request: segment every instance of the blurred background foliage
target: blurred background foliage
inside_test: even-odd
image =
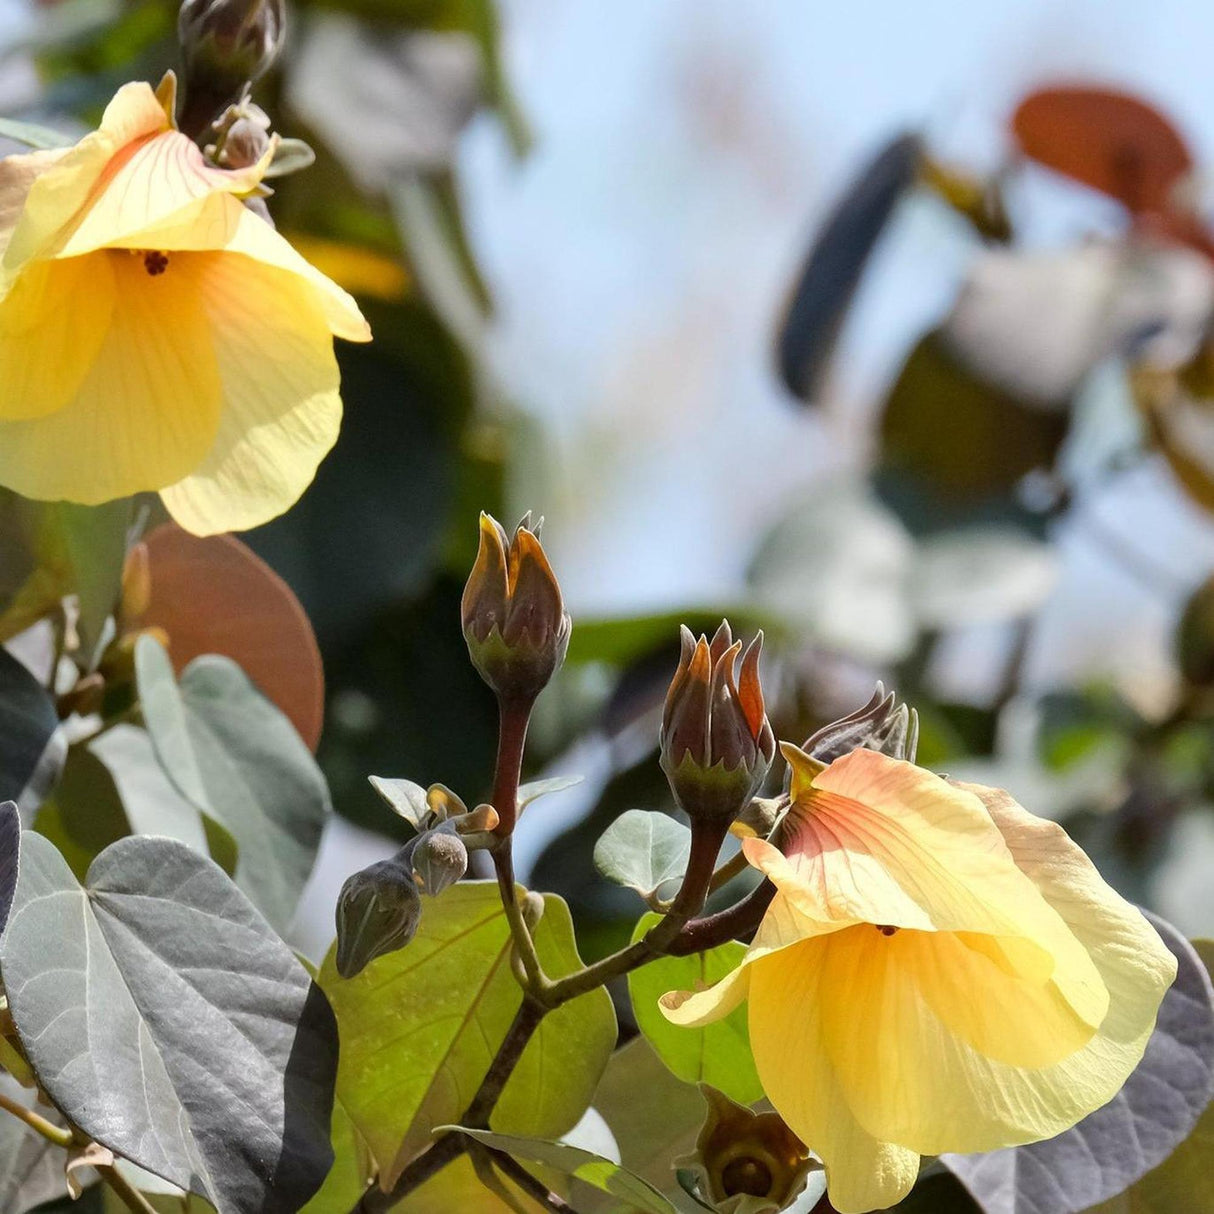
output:
[[[1041,12],[997,5],[956,25],[939,5],[858,32],[855,17],[782,3],[761,23],[724,4],[561,6],[549,0],[315,0],[292,7],[287,52],[254,93],[281,133],[309,141],[317,164],[276,184],[273,219],[306,255],[360,298],[377,340],[339,349],[347,414],[340,442],[299,506],[265,529],[199,549],[169,529],[149,542],[152,597],[136,614],[165,633],[177,669],[198,653],[240,647],[249,620],[273,620],[240,662],[315,744],[341,820],[330,825],[295,934],[314,957],[329,943],[335,891],[347,872],[389,851],[394,821],[365,782],[369,772],[447,783],[472,804],[486,793],[497,728],[492,701],[467,662],[456,614],[482,508],[509,522],[529,508],[549,516],[544,536],[575,618],[568,665],[539,703],[530,762],[587,775],[585,784],[531,809],[517,842],[521,878],[567,897],[588,959],[628,940],[639,907],[593,870],[593,840],[625,808],[672,809],[654,754],[661,697],[677,658],[677,624],[767,631],[765,681],[778,736],[796,741],[864,701],[880,678],[921,713],[920,761],[953,776],[1006,787],[1034,812],[1062,820],[1118,887],[1195,935],[1214,933],[1214,246],[1209,224],[1208,74],[1188,47],[1145,40],[1145,32],[1182,26],[1182,5],[1113,6],[1125,22],[1079,3]],[[171,0],[61,0],[11,9],[0,94],[13,117],[83,130],[122,80],[158,77],[177,57]],[[52,553],[98,629],[117,588],[89,587],[78,554],[123,532],[4,498],[0,634],[16,636],[38,596],[32,553]]]

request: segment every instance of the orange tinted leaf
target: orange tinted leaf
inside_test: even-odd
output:
[[[1118,199],[1134,213],[1168,210],[1171,188],[1192,166],[1192,159],[1184,140],[1169,120],[1148,104],[1131,95],[1100,88],[1075,86],[1044,89],[1026,96],[1012,117],[1011,128],[1025,154],[1046,166]]]
[[[151,580],[149,604],[140,622],[146,627],[159,626],[167,634],[171,658],[178,673],[195,657],[207,653],[224,654],[237,662],[264,694],[286,714],[310,748],[316,749],[323,722],[324,694],[323,668],[314,632],[298,600],[283,580],[242,542],[228,535],[199,538],[170,523],[153,531],[146,539]]]

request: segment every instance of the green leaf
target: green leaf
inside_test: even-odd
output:
[[[221,1214],[292,1214],[316,1191],[332,1161],[329,1132],[337,1049],[336,1028],[328,1003],[293,954],[217,865],[175,841],[144,836],[120,840],[95,859],[82,889],[53,845],[37,834],[24,835],[17,892],[0,957],[10,1009],[26,1054],[54,1103],[91,1137],[157,1175],[209,1198]]]
[[[335,1100],[331,1128],[331,1141],[334,1153],[334,1163],[320,1189],[300,1214],[348,1214],[374,1177],[374,1169],[366,1145],[341,1101]]]
[[[732,941],[706,952],[683,957],[662,957],[628,974],[629,991],[637,1026],[672,1073],[687,1083],[708,1083],[741,1104],[749,1105],[764,1096],[750,1049],[746,1005],[741,1005],[721,1020],[701,1028],[685,1028],[671,1024],[662,1014],[657,1002],[664,993],[675,990],[697,990],[709,986],[736,969],[746,954],[746,946]],[[635,942],[662,918],[649,913],[640,919],[632,937]]]
[[[60,131],[41,125],[4,117],[0,117],[0,136],[22,143],[29,147],[37,149],[57,149],[72,146],[76,140]]]
[[[677,1208],[655,1188],[620,1165],[593,1153],[562,1143],[472,1129],[462,1129],[462,1132],[492,1148],[504,1151],[521,1160],[548,1166],[627,1202],[630,1208],[650,1214],[677,1214]]]
[[[540,797],[566,790],[576,786],[583,782],[584,776],[558,776],[525,783],[519,787],[517,795],[518,808],[520,812]]]
[[[430,810],[427,799],[427,790],[420,785],[406,779],[369,776],[369,781],[376,791],[395,813],[419,831]]]
[[[521,991],[510,969],[511,938],[495,882],[469,881],[454,885],[437,898],[425,899],[417,935],[407,948],[378,958],[350,981],[338,977],[332,948],[318,977],[337,1014],[343,1042],[337,1092],[389,1185],[412,1156],[428,1142],[435,1127],[461,1117],[521,1003]],[[616,1040],[616,1025],[610,997],[601,989],[574,1000],[545,1017],[506,1086],[491,1120],[496,1129],[553,1138],[567,1132],[583,1114]],[[544,913],[534,933],[540,959],[548,974],[561,977],[580,966],[568,909],[561,899],[547,894]]]
[[[633,809],[620,815],[599,838],[594,849],[594,864],[609,880],[634,889],[645,899],[651,898],[666,883],[683,878],[689,857],[691,832],[688,827],[664,813]]]
[[[82,664],[91,670],[99,654],[105,623],[114,610],[121,593],[121,582],[132,518],[132,500],[120,499],[100,506],[85,506],[67,502],[57,502],[48,507],[49,543],[58,550],[66,564],[72,586],[78,598],[76,629],[80,640]]]
[[[0,801],[11,800],[33,807],[40,803],[58,778],[66,755],[66,745],[59,730],[59,720],[54,703],[47,691],[22,664],[6,650],[0,648]]]
[[[166,651],[154,638],[144,635],[136,645],[136,671],[143,716],[157,756],[172,783],[186,799],[228,830],[239,849],[235,880],[280,932],[289,925],[301,892],[314,863],[324,822],[331,808],[327,786],[309,750],[287,718],[257,690],[233,661],[214,655],[198,658],[187,667],[178,686]]]
[[[643,1036],[636,1037],[612,1055],[595,1095],[593,1103],[614,1134],[622,1161],[630,1170],[668,1192],[677,1191],[672,1160],[691,1151],[706,1114],[706,1104],[697,1089],[676,1079]]]
[[[1207,1109],[1214,1087],[1214,987],[1201,957],[1177,930],[1153,914],[1148,916],[1166,945],[1178,958],[1178,976],[1162,1002],[1156,1026],[1142,1060],[1114,1099],[1059,1136],[1037,1143],[976,1155],[943,1155],[940,1161],[956,1174],[987,1214],[1073,1214],[1115,1196],[1163,1161],[1201,1123],[1204,1136],[1214,1132]],[[1185,1200],[1177,1204],[1143,1208],[1199,1214],[1202,1208]],[[1205,1191],[1214,1197],[1214,1185]]]

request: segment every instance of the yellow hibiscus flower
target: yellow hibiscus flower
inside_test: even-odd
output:
[[[782,851],[758,838],[744,840],[746,857],[778,890],[741,966],[709,990],[664,995],[663,1011],[675,1024],[700,1025],[721,1018],[747,998],[751,1042],[759,1076],[775,1109],[826,1164],[830,1201],[844,1214],[884,1209],[904,1197],[916,1180],[920,1155],[983,1151],[1051,1138],[1113,1098],[1142,1056],[1177,963],[1143,916],[1105,883],[1083,851],[1055,824],[1032,816],[1003,791],[948,782],[922,768],[861,748],[825,768],[795,747],[783,747],[794,772]]]
[[[159,491],[173,518],[196,535],[248,528],[273,518],[297,501],[337,437],[342,409],[332,335],[365,342],[371,334],[353,299],[299,256],[274,229],[240,202],[259,185],[268,160],[243,170],[221,170],[206,163],[197,147],[171,124],[172,99],[136,82],[122,87],[106,109],[100,127],[71,148],[11,156],[0,162],[0,483],[32,498],[94,504],[142,491]]]

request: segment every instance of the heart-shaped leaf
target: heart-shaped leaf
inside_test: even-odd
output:
[[[1122,1192],[1138,1178],[1163,1161],[1189,1134],[1209,1103],[1214,1085],[1214,994],[1209,973],[1192,946],[1172,926],[1152,915],[1150,919],[1180,964],[1177,979],[1164,998],[1156,1026],[1142,1060],[1115,1098],[1067,1131],[1047,1141],[976,1155],[945,1155],[940,1158],[965,1184],[987,1214],[1074,1214]]]
[[[327,786],[310,752],[286,717],[259,693],[239,667],[229,659],[217,656],[198,657],[185,671],[178,686],[165,648],[149,636],[142,636],[136,646],[136,668],[142,712],[157,756],[173,784],[189,801],[228,830],[239,848],[235,880],[280,932],[288,926],[315,859],[323,826],[331,808]]]
[[[11,800],[34,807],[44,798],[58,777],[66,754],[66,745],[58,731],[59,721],[53,700],[44,688],[25,666],[4,649],[0,649],[0,800]]]
[[[437,898],[425,899],[417,934],[407,947],[374,960],[359,975],[345,981],[336,974],[335,950],[331,950],[318,975],[338,1017],[343,1040],[338,1095],[377,1163],[384,1183],[391,1184],[409,1159],[428,1143],[435,1127],[461,1117],[521,1003],[521,990],[510,970],[511,937],[495,882],[469,881],[454,885]],[[545,1017],[507,1084],[491,1121],[497,1129],[544,1137],[565,1134],[585,1112],[617,1036],[610,996],[600,989],[572,1001]],[[556,896],[548,895],[534,936],[541,963],[551,976],[565,975],[580,966],[568,907]]]
[[[594,862],[599,871],[610,880],[634,889],[647,899],[657,893],[664,884],[683,878],[689,857],[691,832],[685,825],[660,812],[632,809],[621,814],[600,837],[594,848]]]
[[[546,1166],[577,1179],[626,1202],[629,1209],[651,1214],[678,1214],[676,1207],[649,1183],[608,1159],[585,1150],[564,1143],[452,1126],[446,1129],[457,1129],[492,1148],[503,1151],[521,1160]]]
[[[1214,1101],[1206,1109],[1189,1135],[1163,1163],[1142,1177],[1126,1191],[1091,1209],[1085,1214],[1175,1214],[1178,1210],[1188,1214],[1214,1214],[1214,1173],[1210,1166],[1214,1153]],[[1214,976],[1214,940],[1192,942],[1208,970]]]
[[[10,1009],[25,1051],[52,1101],[91,1137],[148,1170],[209,1199],[221,1214],[295,1214],[320,1185],[332,1161],[329,1133],[337,1057],[336,1028],[331,1009],[296,957],[218,866],[176,841],[149,837],[124,838],[96,857],[82,889],[53,845],[37,834],[23,836],[20,877],[0,959]]]
[[[725,1018],[701,1028],[687,1028],[670,1024],[657,1005],[661,995],[673,990],[703,990],[736,969],[747,952],[745,945],[731,941],[705,952],[683,957],[662,957],[628,974],[629,991],[638,1028],[671,1071],[686,1083],[707,1083],[741,1104],[751,1104],[764,1096],[750,1049],[746,1006],[739,1006]],[[642,916],[632,936],[635,942],[661,919],[656,913]]]

